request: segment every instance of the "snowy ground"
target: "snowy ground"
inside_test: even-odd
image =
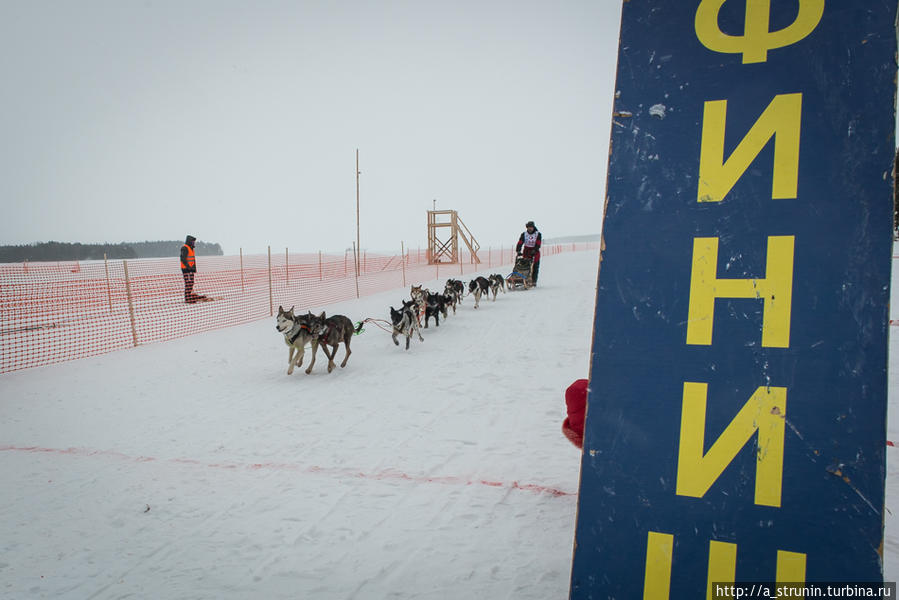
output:
[[[548,599],[568,596],[580,453],[561,435],[564,387],[588,372],[597,256],[593,251],[545,257],[538,289],[502,295],[474,310],[471,296],[448,321],[423,331],[425,343],[414,340],[408,352],[393,345],[389,334],[370,324],[352,343],[353,353],[346,368],[329,374],[321,353],[313,374],[286,375],[287,350],[271,319],[172,341],[0,376],[0,452],[4,481],[0,489],[0,598],[295,598]],[[324,308],[352,319],[383,318],[409,291],[396,291]]]
[[[0,376],[0,454],[4,479],[0,491],[0,598],[86,598],[545,599],[567,598],[580,456],[560,433],[564,387],[587,373],[597,260],[594,251],[544,257],[539,289],[505,294],[475,310],[470,296],[449,321],[424,331],[425,343],[414,340],[408,352],[392,345],[389,335],[371,324],[353,342],[348,368],[327,374],[325,360],[319,360],[312,375],[285,375],[287,351],[271,319],[173,341]],[[893,514],[899,512],[899,448],[889,448],[887,533],[885,547],[885,580],[899,577],[899,529]],[[385,317],[407,292],[397,291],[325,308],[354,319]],[[899,411],[891,411],[887,438],[899,441]],[[895,376],[889,390],[892,405],[899,401]]]

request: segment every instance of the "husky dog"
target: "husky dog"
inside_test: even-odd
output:
[[[293,314],[294,307],[286,311],[279,305],[279,312],[276,318],[276,329],[284,335],[284,339],[289,348],[288,367],[287,374],[291,375],[295,367],[302,364],[306,345],[314,340],[315,336],[310,325],[311,314],[297,316]]]
[[[487,294],[490,288],[490,283],[485,277],[479,276],[469,282],[469,293],[475,295],[475,304],[474,308],[478,308],[480,298],[483,294]]]
[[[442,294],[442,306],[441,311],[444,319],[448,318],[449,308],[453,301],[453,299],[450,295]]]
[[[405,335],[406,339],[406,344],[405,349],[409,350],[410,339],[413,333],[417,333],[421,342],[425,341],[421,335],[416,313],[415,303],[412,301],[401,301],[402,305],[401,310],[397,310],[390,306],[390,313],[393,330],[392,338],[396,346],[400,344],[396,335]]]
[[[453,279],[448,279],[446,283],[444,293],[447,294],[452,294],[457,296],[459,302],[461,302],[464,295],[464,284],[461,280]]]
[[[445,320],[448,315],[448,312],[446,306],[446,297],[442,294],[432,293],[428,293],[427,298],[425,317],[425,328],[428,328],[429,319],[433,317],[435,318],[436,326],[439,327],[439,323],[441,312]]]
[[[320,346],[328,359],[328,374],[335,368],[334,358],[342,342],[345,346],[345,356],[340,366],[344,369],[351,353],[350,343],[355,330],[350,319],[342,315],[334,315],[328,318],[323,311],[320,315],[312,317],[311,327],[314,338],[312,344],[312,358],[306,373],[310,373],[315,363],[317,350]],[[332,348],[329,353],[328,347]]]
[[[448,306],[452,306],[454,315],[456,312],[456,305],[461,303],[464,293],[464,284],[462,281],[453,279],[448,279],[445,285],[444,294],[449,300],[447,304]]]
[[[448,314],[449,308],[452,308],[454,314],[456,314],[456,307],[458,303],[455,294],[445,292],[443,295],[444,300],[444,304],[445,318]]]
[[[501,290],[505,294],[505,280],[502,275],[498,274],[493,274],[488,277],[490,287],[493,297],[493,301],[495,301],[498,291]]]
[[[425,318],[427,302],[427,298],[429,293],[428,289],[420,285],[416,286],[411,286],[410,295],[412,300],[415,304],[416,315],[419,325],[421,325],[423,319]]]

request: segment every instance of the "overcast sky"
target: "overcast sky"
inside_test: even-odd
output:
[[[344,250],[356,239],[355,150],[360,152],[361,244],[364,249],[391,251],[427,244],[427,209],[454,209],[483,246],[515,243],[525,221],[534,219],[546,237],[595,233],[600,230],[621,0],[535,1],[333,1],[125,0],[62,2],[1,0],[0,5],[0,132],[0,191],[5,209],[0,231],[0,245],[50,241],[108,242],[181,239],[189,232],[204,241],[221,243],[226,254],[272,250]]]

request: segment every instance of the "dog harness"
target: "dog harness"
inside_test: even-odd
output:
[[[307,324],[299,323],[295,322],[294,325],[288,333],[288,338],[291,344],[293,344],[299,336],[303,330],[309,331],[309,328]]]

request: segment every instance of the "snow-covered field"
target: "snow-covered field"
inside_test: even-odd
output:
[[[437,329],[432,324],[407,352],[393,345],[388,334],[372,324],[353,340],[349,365],[328,375],[322,354],[312,375],[286,373],[287,350],[271,319],[172,341],[0,376],[0,598],[87,598],[552,599],[568,597],[580,454],[561,434],[564,387],[588,372],[597,259],[595,251],[544,257],[538,289],[502,295],[474,310],[471,297]],[[889,448],[886,534],[885,580],[899,577],[899,530],[892,514],[899,511],[899,448]],[[321,308],[353,319],[383,318],[408,292],[397,291]],[[899,441],[899,410],[891,412],[887,438]],[[890,404],[899,403],[899,388],[891,377]],[[899,367],[899,353],[892,352],[891,373]]]
[[[471,296],[438,329],[432,324],[407,351],[393,345],[389,334],[371,323],[353,341],[348,367],[328,374],[321,353],[313,373],[286,375],[287,349],[273,319],[95,357],[0,376],[0,457],[4,479],[0,491],[0,596],[7,598],[491,598],[562,598],[568,593],[580,453],[561,435],[564,387],[588,372],[597,253],[578,252],[543,258],[540,288],[501,295],[474,310]],[[409,291],[399,290],[322,308],[358,320],[368,317],[384,319]]]

